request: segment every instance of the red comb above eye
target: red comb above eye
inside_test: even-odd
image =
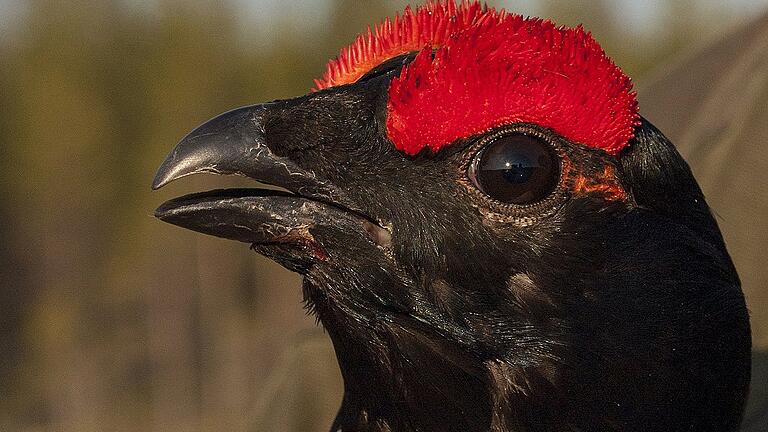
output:
[[[366,33],[359,35],[351,45],[342,49],[338,57],[328,63],[323,78],[315,81],[315,91],[335,86],[352,83],[383,62],[399,55],[410,52],[417,52],[426,46],[435,47],[442,46],[450,36],[472,25],[481,17],[487,13],[479,2],[463,2],[459,7],[452,1],[430,1],[415,12],[408,5],[402,15],[396,15],[394,19],[386,18],[382,24],[376,26],[374,30],[368,29]]]
[[[509,14],[466,1],[457,6],[453,0],[432,2],[385,23],[360,37],[335,60],[330,62],[324,80],[316,82],[318,89],[354,82],[372,68],[392,57],[408,52],[419,51],[418,56],[390,83],[386,134],[396,147],[407,154],[414,155],[426,148],[436,152],[458,139],[480,134],[502,125],[514,123],[533,123],[553,130],[569,140],[616,155],[629,142],[639,121],[636,98],[629,78],[609,59],[596,41],[580,27],[572,28],[557,27],[549,21]]]

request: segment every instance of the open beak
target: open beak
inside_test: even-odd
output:
[[[337,241],[340,234],[381,235],[380,228],[366,216],[358,211],[338,187],[317,177],[314,172],[300,167],[289,158],[276,155],[266,144],[263,119],[271,104],[240,108],[223,114],[199,126],[179,142],[160,166],[152,185],[153,189],[157,189],[176,179],[201,172],[241,175],[256,181],[288,189],[289,193],[263,189],[241,189],[219,190],[189,195],[168,201],[156,210],[155,215],[163,221],[202,233],[253,244],[262,253],[264,247],[275,246],[313,260],[324,260],[328,258],[323,239]]]
[[[330,202],[345,201],[340,190],[331,184],[317,179],[314,173],[300,168],[288,158],[276,156],[265,143],[265,133],[263,125],[263,119],[271,104],[265,104],[239,108],[220,115],[196,128],[180,141],[162,163],[152,183],[152,188],[157,189],[176,179],[201,172],[242,175],[264,183],[278,185],[296,194]]]

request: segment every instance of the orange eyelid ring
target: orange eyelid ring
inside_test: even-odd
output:
[[[602,173],[598,175],[590,175],[578,174],[573,177],[571,181],[571,192],[576,196],[597,195],[601,196],[608,201],[625,201],[627,198],[627,194],[615,175],[615,167],[606,164]]]

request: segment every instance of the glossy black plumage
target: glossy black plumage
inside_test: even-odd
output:
[[[254,244],[253,249],[304,275],[304,295],[333,340],[345,384],[345,397],[332,430],[409,431],[726,431],[737,430],[749,381],[749,322],[739,281],[709,209],[685,162],[660,132],[644,121],[631,145],[617,157],[570,142],[536,125],[509,125],[502,129],[544,137],[572,169],[590,178],[609,166],[626,192],[625,200],[609,200],[599,194],[575,194],[564,180],[549,199],[530,207],[506,207],[487,198],[467,180],[467,165],[484,137],[461,140],[435,155],[424,152],[412,158],[396,151],[383,130],[390,70],[355,84],[243,110],[258,113],[233,122],[231,113],[200,127],[182,142],[158,172],[156,186],[196,171],[238,173],[289,189],[295,196],[257,192],[219,193],[176,199],[157,210],[158,217],[177,225]],[[231,139],[221,138],[235,136],[247,146],[233,164]],[[247,164],[258,148],[257,168]]]

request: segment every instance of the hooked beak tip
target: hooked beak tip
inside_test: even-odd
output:
[[[168,183],[168,181],[161,176],[159,172],[158,172],[152,182],[151,187],[152,190],[157,190],[159,189]]]
[[[255,105],[236,109],[217,116],[197,127],[179,142],[161,164],[152,182],[152,190],[156,190],[177,179],[200,172],[211,172],[219,174],[229,174],[242,173],[247,175],[252,168],[252,156],[254,149],[264,147],[258,124],[254,121],[263,110],[263,106]]]
[[[152,190],[156,190],[161,188],[171,182],[178,179],[189,175],[208,170],[208,166],[199,162],[200,158],[193,154],[186,155],[180,160],[175,156],[177,152],[172,152],[163,162],[156,173],[151,185]]]
[[[184,172],[189,170],[182,169],[188,164],[174,162],[173,153],[163,161],[163,162],[156,173],[151,185],[152,190],[156,190],[161,188],[174,180],[183,177],[192,173],[193,172]]]

